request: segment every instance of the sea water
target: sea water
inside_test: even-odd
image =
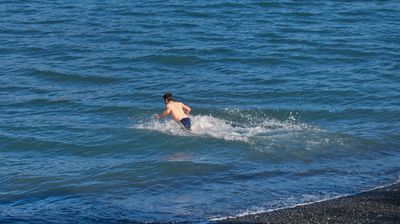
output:
[[[202,222],[296,205],[359,192],[398,181],[400,168],[400,7],[399,1],[244,1],[63,1],[31,0],[27,1],[1,1],[0,9],[0,222],[106,223],[168,221]],[[192,132],[183,131],[176,122],[168,119],[156,120],[151,117],[164,109],[162,94],[172,92],[175,98],[192,107]]]

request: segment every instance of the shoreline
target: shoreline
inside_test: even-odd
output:
[[[253,214],[244,215],[239,217],[229,217],[223,220],[211,221],[211,223],[395,223],[400,224],[400,182],[396,182],[390,185],[377,188],[352,195],[347,195],[316,202],[298,205],[291,207]]]

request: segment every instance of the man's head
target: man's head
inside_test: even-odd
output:
[[[171,93],[167,93],[163,95],[163,98],[165,103],[169,103],[170,101],[174,101],[173,97],[172,99],[172,94]]]

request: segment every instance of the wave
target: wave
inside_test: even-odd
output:
[[[270,208],[270,209],[259,207],[254,207],[246,210],[234,215],[220,216],[213,216],[209,217],[209,221],[213,222],[222,221],[226,221],[224,220],[239,218],[251,215],[255,215],[263,213],[268,213],[288,209],[300,207],[327,201],[336,200],[334,199],[349,197],[372,191],[379,189],[385,188],[400,182],[399,180],[395,180],[397,181],[387,184],[383,184],[354,193],[350,194],[330,194],[322,195],[306,194],[302,194],[300,202],[289,202],[294,199],[288,201],[286,205],[276,208]]]
[[[209,221],[215,222],[218,221],[223,221],[228,219],[232,219],[239,218],[251,215],[255,215],[263,213],[268,213],[281,210],[293,208],[313,204],[330,200],[332,200],[343,197],[349,196],[349,194],[337,195],[331,195],[319,196],[307,194],[303,194],[303,200],[307,201],[310,200],[310,202],[308,202],[294,203],[293,205],[289,205],[273,209],[268,209],[260,207],[256,207],[250,208],[235,215],[219,216],[213,216],[209,217]],[[290,202],[286,202],[286,203],[290,204]],[[281,202],[281,203],[285,203],[285,202]]]
[[[151,55],[147,56],[139,57],[135,58],[136,61],[142,61],[155,63],[169,65],[189,65],[198,64],[204,62],[204,60],[199,57],[195,56],[186,56],[168,55]]]
[[[35,76],[49,80],[61,82],[71,82],[86,83],[107,84],[113,83],[117,81],[118,81],[118,79],[110,77],[100,76],[88,76],[76,74],[69,74],[62,72],[60,72],[49,70],[34,69],[33,73]]]

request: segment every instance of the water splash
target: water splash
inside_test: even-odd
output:
[[[251,117],[243,121],[238,122],[232,121],[222,118],[218,118],[211,115],[197,115],[189,117],[192,119],[192,131],[190,132],[184,130],[174,120],[156,120],[140,121],[133,128],[158,131],[163,133],[180,136],[197,136],[210,137],[232,141],[239,141],[249,143],[253,143],[257,138],[269,133],[283,132],[288,131],[299,131],[314,128],[306,124],[299,123],[289,120],[282,121],[271,118],[256,119]]]

